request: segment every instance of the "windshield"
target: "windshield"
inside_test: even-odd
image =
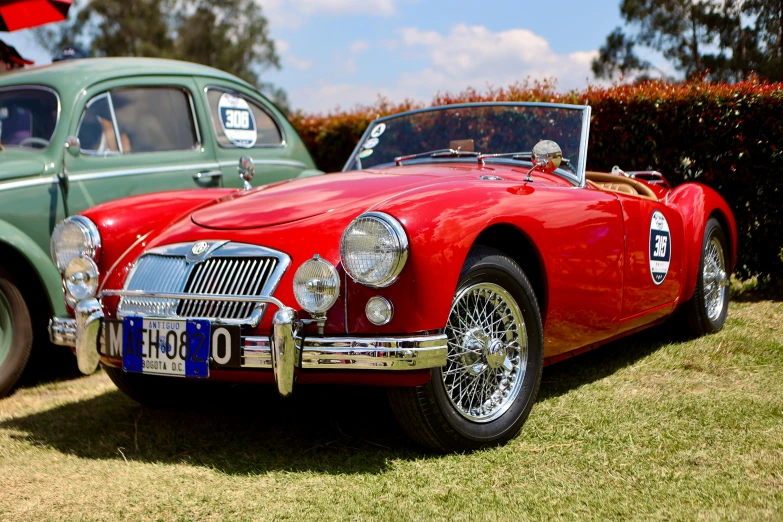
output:
[[[406,113],[378,120],[371,125],[343,170],[354,170],[395,165],[395,158],[425,153],[423,157],[406,160],[405,163],[444,161],[443,149],[464,152],[472,151],[487,154],[529,153],[537,142],[547,139],[556,142],[562,150],[564,161],[558,172],[577,183],[583,178],[589,107],[546,104],[486,104],[449,106]],[[529,157],[486,158],[486,161],[500,161],[532,164]],[[475,157],[464,157],[454,154],[445,161],[476,161]],[[427,155],[429,151],[436,152],[434,156]]]
[[[58,99],[55,93],[46,88],[27,87],[0,89],[0,147],[23,147],[31,149],[43,149],[47,147],[56,127],[58,118]]]

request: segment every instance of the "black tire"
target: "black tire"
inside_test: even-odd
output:
[[[151,409],[169,410],[196,409],[206,404],[209,400],[210,391],[217,389],[221,383],[214,383],[198,381],[175,377],[136,374],[126,372],[120,368],[104,366],[104,370],[120,391],[133,400]]]
[[[5,396],[11,392],[19,379],[27,364],[31,354],[33,339],[33,328],[28,307],[15,281],[9,273],[0,268],[0,354],[7,352],[0,363],[0,397]]]
[[[464,264],[458,283],[455,299],[481,284],[495,285],[504,289],[515,302],[523,320],[527,335],[526,365],[520,362],[519,371],[524,366],[525,374],[514,387],[516,395],[505,400],[505,409],[499,408],[495,414],[477,421],[471,412],[464,412],[465,405],[460,397],[458,401],[462,412],[450,397],[445,379],[452,379],[451,384],[456,390],[456,378],[447,375],[465,368],[504,372],[501,368],[492,365],[489,358],[489,341],[476,349],[482,356],[465,363],[467,335],[461,337],[447,326],[446,333],[450,336],[449,351],[455,369],[438,368],[432,370],[432,378],[427,384],[416,387],[388,388],[388,396],[393,411],[400,424],[413,440],[422,445],[444,452],[463,452],[504,444],[518,435],[532,408],[539,389],[543,364],[543,329],[538,303],[530,282],[517,264],[498,250],[480,246],[471,250]],[[512,353],[507,346],[503,347],[503,354]],[[456,312],[452,308],[451,320]],[[520,337],[511,334],[516,341]],[[471,371],[471,376],[479,375]]]
[[[727,243],[724,232],[719,222],[714,218],[710,218],[705,227],[695,290],[691,299],[684,305],[683,309],[689,331],[696,336],[701,336],[719,331],[723,326],[727,315],[729,298],[729,289],[728,284],[717,289],[722,295],[722,304],[710,313],[710,278],[705,278],[705,266],[708,262],[709,250],[716,242],[720,245],[720,254],[723,265],[722,270],[727,273],[728,253]]]

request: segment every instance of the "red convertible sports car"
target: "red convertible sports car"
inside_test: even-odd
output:
[[[721,329],[728,308],[728,278],[736,259],[737,235],[733,216],[724,199],[705,185],[688,183],[672,188],[658,172],[586,172],[590,106],[517,103],[486,103],[440,107],[378,119],[369,127],[342,173],[280,182],[245,191],[213,190],[168,192],[134,197],[100,205],[60,223],[52,236],[52,255],[63,272],[64,295],[74,317],[52,318],[52,341],[74,346],[81,371],[93,372],[99,363],[122,391],[144,404],[168,406],[195,385],[208,388],[211,381],[269,382],[284,396],[307,384],[335,383],[385,386],[396,417],[414,440],[441,451],[462,451],[503,443],[518,434],[536,399],[543,366],[661,322],[679,310],[696,335]],[[240,167],[241,176],[252,176],[252,164],[247,160]]]

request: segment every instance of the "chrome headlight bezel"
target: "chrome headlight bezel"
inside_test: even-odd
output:
[[[295,299],[301,308],[306,311],[314,317],[320,317],[326,314],[327,311],[332,308],[338,299],[340,294],[340,276],[334,265],[317,255],[302,263],[295,272],[292,284]],[[307,306],[312,303],[306,303],[301,292],[309,292],[308,288],[302,288],[300,280],[302,276],[303,271],[312,267],[322,270],[325,277],[320,278],[322,282],[326,278],[331,279],[329,288],[332,294],[319,306]],[[313,282],[312,277],[306,282]]]
[[[52,234],[50,242],[50,254],[55,264],[60,272],[64,273],[68,265],[72,260],[82,256],[87,257],[96,262],[100,259],[102,245],[100,233],[96,225],[87,217],[77,215],[68,217],[59,223],[55,228]],[[82,236],[83,241],[77,250],[68,257],[64,259],[60,259],[58,249],[61,248],[60,242],[67,227],[74,227]]]
[[[343,268],[351,279],[363,285],[374,288],[385,288],[396,282],[407,261],[409,253],[409,241],[405,230],[400,222],[390,215],[382,212],[366,212],[354,219],[343,232],[340,243],[340,252]],[[368,279],[360,274],[350,262],[348,248],[346,244],[346,238],[359,229],[363,221],[374,221],[381,224],[395,241],[396,257],[389,268],[379,277]]]

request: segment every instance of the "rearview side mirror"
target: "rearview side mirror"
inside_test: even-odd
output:
[[[252,158],[248,156],[242,156],[239,160],[238,171],[239,169],[239,176],[244,182],[244,189],[248,190],[252,188],[250,181],[254,178],[255,172],[254,162]]]
[[[75,157],[78,157],[80,153],[80,141],[76,136],[71,136],[66,139],[64,146],[68,153]]]
[[[562,151],[560,147],[556,142],[549,140],[542,140],[535,145],[532,151],[532,159],[535,166],[548,173],[552,172],[558,168],[562,161]]]

